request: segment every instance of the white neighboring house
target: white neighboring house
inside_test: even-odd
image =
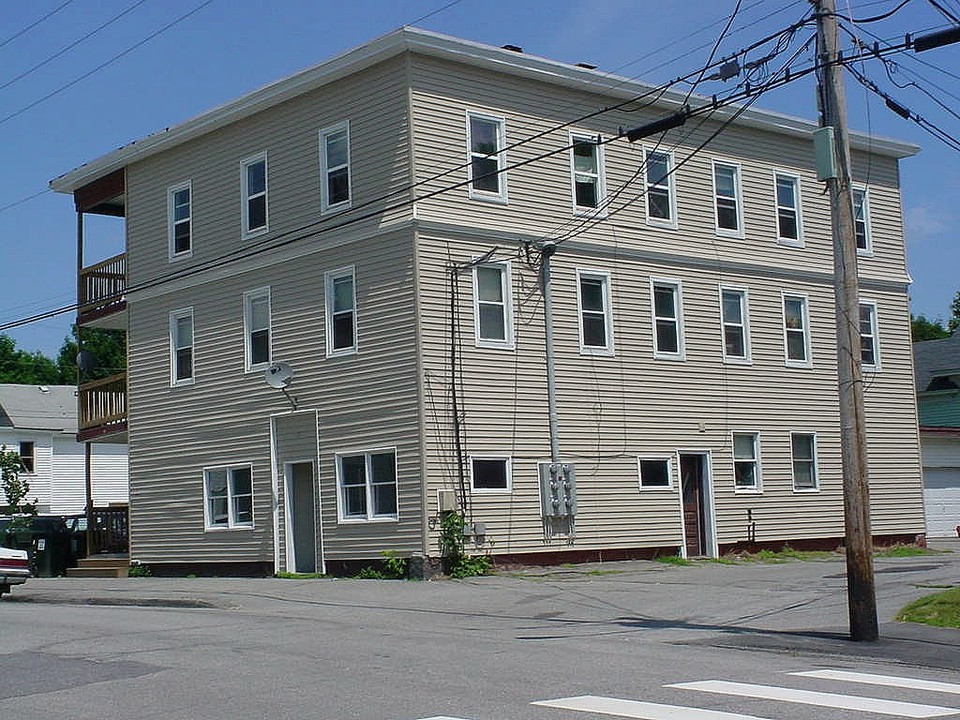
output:
[[[39,513],[74,514],[84,512],[85,506],[84,445],[76,441],[77,425],[76,387],[57,385],[44,386],[12,384],[0,384],[0,444],[20,454],[24,467],[23,477],[30,483],[29,501],[37,503]],[[92,490],[94,507],[128,503],[128,461],[127,446],[118,444],[92,444]]]

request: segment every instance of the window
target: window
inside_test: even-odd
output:
[[[649,223],[671,227],[676,227],[676,218],[673,175],[673,156],[668,153],[646,150],[645,156],[646,162],[647,218]]]
[[[854,225],[856,244],[858,254],[863,255],[872,255],[872,247],[869,217],[869,208],[868,193],[866,188],[854,188],[852,191],[854,211]]]
[[[736,490],[760,490],[759,440],[757,433],[733,433],[734,482]]]
[[[170,259],[191,255],[192,247],[192,187],[190,181],[168,188],[168,247]]]
[[[350,146],[349,123],[345,121],[320,131],[320,141],[319,139],[322,184],[321,193],[321,213],[349,208],[351,203]]]
[[[251,237],[267,231],[268,227],[267,184],[267,175],[266,154],[264,153],[241,163],[242,207],[243,237]]]
[[[474,306],[476,341],[477,346],[512,349],[513,345],[513,333],[511,299],[511,284],[509,263],[480,265],[474,267]]]
[[[605,196],[602,147],[595,138],[584,136],[571,135],[571,167],[572,171],[574,210],[580,212],[588,212],[602,207]]]
[[[726,288],[721,288],[721,306],[723,333],[723,354],[726,361],[749,361],[749,330],[748,325],[747,294],[745,290]]]
[[[471,491],[476,492],[511,492],[511,462],[509,457],[482,457],[472,456],[471,461]]]
[[[580,349],[582,354],[613,354],[612,322],[610,300],[609,275],[603,272],[578,270],[578,307],[580,322]]]
[[[876,305],[868,302],[861,302],[859,306],[859,324],[862,368],[870,370],[879,370],[880,364],[877,325]]]
[[[467,113],[469,161],[469,197],[506,201],[507,196],[506,177],[503,171],[505,160],[503,150],[505,146],[505,120],[499,118],[472,113]]]
[[[327,356],[350,354],[356,352],[356,323],[355,310],[356,306],[354,269],[353,266],[325,273],[326,321],[326,338]]]
[[[680,285],[677,281],[653,279],[652,284],[652,296],[654,353],[655,357],[669,359],[683,359],[683,329],[682,325]]]
[[[270,325],[271,321],[270,302],[270,287],[245,292],[243,297],[244,312],[245,367],[247,371],[260,369],[269,364],[271,359]]]
[[[171,312],[170,317],[171,385],[181,385],[193,383],[194,375],[194,354],[193,350],[194,342],[193,313],[192,307]]]
[[[671,462],[669,458],[645,458],[639,457],[638,462],[639,480],[641,489],[646,488],[668,488],[672,486]]]
[[[775,190],[777,217],[778,241],[784,244],[802,246],[802,226],[799,185],[800,181],[799,176],[775,172]]]
[[[783,295],[786,364],[792,366],[810,366],[810,356],[807,305],[806,297],[799,295]]]
[[[713,165],[716,221],[717,234],[734,237],[743,237],[742,211],[740,197],[740,167],[736,164],[714,161]]]
[[[30,474],[35,473],[36,464],[35,449],[35,443],[32,441],[20,441],[18,451],[22,472]]]
[[[206,500],[205,527],[209,529],[220,528],[253,528],[253,517],[252,469],[249,465],[204,469],[204,489]]]
[[[352,453],[343,453],[336,456],[338,481],[340,489],[340,521],[366,521],[380,519],[398,519],[397,488],[396,451],[391,449]]]
[[[818,490],[818,480],[816,462],[816,439],[813,433],[791,433],[793,475],[794,491]]]

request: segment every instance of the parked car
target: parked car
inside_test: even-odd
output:
[[[25,583],[30,574],[28,563],[28,553],[24,550],[18,550],[0,546],[0,596],[10,591],[12,585]]]

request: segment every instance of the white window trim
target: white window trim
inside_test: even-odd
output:
[[[172,310],[169,315],[168,337],[169,349],[169,375],[171,387],[189,386],[195,384],[196,374],[196,331],[193,307]],[[191,321],[191,374],[190,378],[177,379],[176,375],[177,359],[177,320],[184,317],[190,317]]]
[[[475,343],[477,347],[504,350],[515,350],[512,290],[512,267],[509,261],[500,262],[482,263],[473,267],[473,292]],[[502,287],[502,298],[504,317],[505,338],[503,341],[480,337],[480,309],[479,286],[477,271],[480,267],[491,268],[497,268],[501,269]]]
[[[357,354],[358,350],[359,322],[358,322],[356,277],[355,264],[325,272],[324,277],[326,358],[346,356]],[[352,277],[353,302],[353,346],[346,348],[335,349],[334,344],[333,310],[334,304],[333,291],[335,279],[348,275]]]
[[[643,169],[644,207],[646,218],[646,223],[651,226],[669,229],[678,229],[677,202],[676,185],[675,181],[676,173],[675,157],[673,152],[646,145],[643,148]],[[669,195],[671,219],[667,220],[651,217],[649,211],[649,200],[647,196],[650,185],[647,179],[647,159],[649,153],[664,155],[668,157],[668,165],[667,186]]]
[[[507,495],[512,494],[512,457],[508,455],[486,454],[482,455],[472,455],[468,456],[468,461],[470,473],[470,490],[471,494],[484,495]],[[506,488],[476,488],[474,484],[473,460],[482,460],[505,461],[506,479]]]
[[[507,164],[506,157],[506,117],[489,114],[479,111],[467,110],[465,117],[466,132],[467,174],[468,181],[467,185],[469,198],[502,204],[508,204],[507,174],[505,170]],[[473,159],[471,126],[470,121],[472,117],[497,123],[498,145],[499,152],[495,156],[497,163],[499,192],[495,193],[481,190],[476,190],[473,186]]]
[[[674,479],[674,456],[665,454],[662,455],[654,454],[637,455],[637,462],[638,484],[640,492],[662,492],[673,491],[676,487]],[[667,465],[668,486],[656,485],[644,485],[643,480],[641,466],[641,461],[665,461]]]
[[[859,318],[860,306],[868,306],[872,308],[871,317],[872,333],[874,349],[875,363],[869,364],[861,362],[862,371],[875,372],[881,371],[881,353],[879,331],[879,324],[878,307],[875,301],[867,299],[860,299],[857,308],[857,319],[858,337],[860,337],[859,328]]]
[[[201,472],[201,479],[203,487],[203,498],[204,532],[248,531],[256,528],[256,511],[253,499],[255,497],[253,467],[252,463],[234,463],[236,464],[210,466],[204,467]],[[236,523],[234,519],[233,504],[233,496],[231,490],[230,470],[249,468],[251,477],[251,523]],[[227,471],[227,498],[228,522],[226,526],[212,524],[209,512],[209,496],[207,480],[207,471]]]
[[[400,499],[400,480],[398,470],[397,447],[393,446],[370,449],[343,450],[335,452],[335,468],[338,524],[395,523],[399,521]],[[394,458],[394,472],[396,493],[397,511],[396,515],[372,515],[373,499],[370,461],[371,455],[392,453]],[[341,459],[346,456],[355,456],[363,455],[365,459],[366,506],[367,514],[366,518],[344,515],[345,504],[343,494]]]
[[[783,345],[785,366],[793,368],[811,368],[813,364],[809,305],[809,299],[806,293],[781,291],[781,325],[783,333]],[[789,298],[802,298],[803,302],[804,337],[806,360],[802,361],[791,359],[789,357],[785,301]]]
[[[682,287],[681,281],[675,278],[659,277],[650,276],[650,300],[653,355],[655,359],[678,361],[685,361],[685,350]],[[672,286],[675,290],[676,320],[678,336],[678,352],[668,352],[660,351],[657,346],[657,321],[655,301],[655,289],[657,285]]]
[[[718,291],[718,295],[720,315],[721,347],[724,362],[731,364],[752,365],[752,355],[749,316],[749,290],[745,287],[721,284]],[[728,356],[726,348],[725,326],[723,292],[735,292],[741,295],[741,311],[745,353],[744,357],[736,356]]]
[[[817,433],[812,431],[798,430],[790,430],[790,437],[791,471],[791,477],[794,493],[801,494],[820,493],[820,475],[818,459],[818,444]],[[812,437],[812,451],[813,473],[815,484],[813,488],[798,488],[796,484],[796,479],[794,467],[793,440],[793,435],[804,435]]]
[[[711,162],[711,177],[713,194],[715,229],[716,236],[741,239],[745,237],[742,186],[741,182],[742,168],[739,162],[714,157]],[[735,168],[734,188],[737,211],[737,230],[719,227],[718,207],[717,205],[718,197],[716,181],[716,168],[719,165]]]
[[[17,447],[16,451],[20,459],[21,472],[19,474],[31,476],[35,476],[37,473],[37,442],[34,440],[18,440],[14,441],[17,443]],[[30,457],[33,465],[32,470],[27,470],[23,463],[23,457],[26,456],[22,453],[23,445],[29,443],[32,447],[32,454],[25,457]]]
[[[321,215],[330,214],[350,209],[352,203],[353,191],[351,145],[350,123],[348,119],[319,130],[319,145],[321,185],[320,189],[321,199]],[[327,136],[340,132],[346,131],[347,155],[346,169],[347,171],[348,195],[346,200],[330,204],[329,199],[329,180],[328,176],[331,169],[328,165],[327,148]]]
[[[271,286],[266,286],[252,290],[243,293],[243,318],[244,340],[244,366],[247,373],[263,370],[270,365],[273,355],[272,348],[273,340]],[[267,303],[268,361],[253,364],[252,357],[251,334],[253,330],[252,325],[252,305],[253,301],[262,297],[266,297]]]
[[[571,202],[574,215],[602,218],[607,217],[605,171],[604,146],[598,142],[598,135],[592,135],[580,132],[570,131],[569,136],[570,148],[569,152],[571,191]],[[588,142],[595,148],[597,161],[597,207],[582,206],[577,204],[576,189],[576,177],[574,145],[579,142]]]
[[[174,261],[192,257],[194,244],[193,226],[194,204],[194,195],[192,191],[192,180],[188,180],[169,187],[167,193],[168,247],[168,260]],[[179,253],[175,251],[175,222],[174,217],[175,201],[175,194],[183,190],[188,190],[190,198],[190,212],[188,220],[190,229],[190,246],[188,250]]]
[[[611,279],[609,272],[604,270],[576,268],[576,287],[578,330],[578,341],[581,355],[604,356],[611,356],[615,355],[613,325]],[[583,311],[581,299],[581,278],[600,280],[602,284],[604,307],[604,315],[606,342],[605,346],[585,346],[583,340]]]
[[[734,430],[730,433],[732,472],[732,482],[735,494],[760,495],[763,491],[761,436],[760,430]],[[734,435],[754,435],[755,464],[756,468],[756,483],[754,487],[746,487],[738,486],[736,482],[736,465],[737,459],[735,454]]]
[[[857,255],[860,257],[870,257],[874,256],[872,232],[870,213],[870,198],[869,187],[864,184],[855,184],[852,185],[853,190],[858,191],[863,193],[863,211],[865,227],[865,232],[866,248],[857,248]],[[854,223],[856,216],[854,203]]]
[[[240,164],[241,182],[241,234],[243,239],[249,239],[269,232],[269,169],[266,150],[256,155],[243,159]],[[264,162],[264,187],[265,209],[265,222],[264,227],[248,230],[249,198],[247,187],[247,167],[260,161]]]
[[[797,172],[775,168],[773,172],[773,189],[775,233],[779,244],[791,247],[804,248],[803,210],[802,205],[802,186],[801,177]],[[777,189],[777,180],[780,176],[794,180],[796,221],[797,227],[797,239],[785,238],[780,235],[779,213],[779,203]]]

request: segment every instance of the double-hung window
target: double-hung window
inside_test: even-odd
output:
[[[596,138],[571,134],[571,165],[574,207],[575,212],[587,213],[602,208],[605,196],[603,160],[602,147]]]
[[[170,359],[171,386],[176,386],[194,383],[194,320],[192,307],[171,311],[169,321]]]
[[[252,469],[250,465],[233,466],[204,469],[205,523],[206,529],[231,528],[250,528],[254,527],[253,512]]]
[[[876,305],[871,302],[860,302],[859,307],[859,325],[862,368],[868,370],[880,370],[880,359],[878,338]]]
[[[750,357],[747,292],[741,289],[729,288],[721,288],[721,307],[723,334],[723,356],[725,360],[733,362],[748,362]]]
[[[683,360],[684,353],[681,288],[679,281],[660,279],[652,279],[651,285],[654,357],[665,359]]]
[[[339,487],[339,513],[341,521],[365,521],[385,519],[398,519],[396,452],[392,449],[350,453],[340,453],[336,455],[337,474]]]
[[[734,469],[734,484],[735,490],[759,491],[761,486],[760,481],[760,470],[759,437],[757,433],[741,433],[733,432],[732,436]]]
[[[786,365],[805,367],[810,366],[810,344],[808,323],[807,298],[802,295],[790,295],[784,294],[783,302]]]
[[[578,308],[580,331],[580,350],[582,354],[595,354],[608,355],[613,353],[613,339],[610,297],[610,278],[608,273],[600,271],[577,270],[578,289]]]
[[[781,172],[774,172],[778,241],[784,245],[803,246],[800,194],[800,179],[797,175]]]
[[[266,232],[268,228],[267,161],[266,153],[262,153],[254,157],[244,160],[241,164],[242,224],[244,238],[251,237]]]
[[[793,485],[795,491],[811,491],[819,489],[816,458],[816,438],[814,433],[791,433],[791,443],[793,474]]]
[[[854,227],[857,251],[859,255],[872,255],[872,241],[870,229],[868,192],[865,187],[852,189],[854,217]]]
[[[270,363],[271,357],[271,327],[270,288],[266,287],[244,293],[243,299],[244,313],[245,370],[249,371],[261,369]]]
[[[22,472],[28,474],[32,474],[36,472],[36,456],[35,443],[32,441],[20,441],[18,445],[18,453]]]
[[[514,345],[511,297],[511,282],[510,267],[508,263],[476,265],[473,270],[474,288],[474,309],[476,344],[480,347],[488,347],[506,349],[512,349]]]
[[[677,223],[673,173],[673,157],[671,153],[663,152],[647,149],[645,153],[646,190],[647,198],[647,219],[649,223],[661,226],[676,227]]]
[[[492,456],[484,457],[472,456],[470,460],[471,474],[471,491],[478,493],[510,493],[512,484],[511,479],[511,461],[509,457],[502,457]]]
[[[742,205],[740,187],[740,166],[734,163],[713,161],[713,169],[715,204],[715,215],[717,234],[730,237],[743,237]]]
[[[505,145],[505,121],[501,118],[476,113],[468,112],[467,118],[469,174],[469,196],[475,198],[502,201],[506,201],[507,195],[506,176],[504,170],[506,160],[504,151]]]
[[[168,188],[168,250],[170,259],[190,256],[192,249],[192,183],[188,181]]]
[[[355,353],[357,348],[356,323],[355,268],[352,266],[325,273],[326,357]]]
[[[351,203],[350,146],[349,121],[345,121],[320,131],[319,140],[322,185],[321,190],[321,213],[332,212],[349,208]]]

